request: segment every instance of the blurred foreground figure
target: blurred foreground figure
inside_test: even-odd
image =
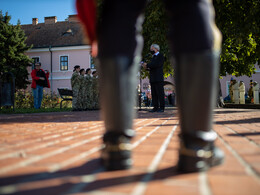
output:
[[[212,110],[215,105],[218,73],[219,55],[221,44],[221,35],[214,22],[214,13],[212,5],[208,0],[185,0],[181,1],[173,0],[164,0],[170,19],[170,32],[169,41],[174,59],[176,84],[177,88],[177,99],[180,116],[181,130],[181,144],[179,154],[178,170],[184,172],[191,172],[204,171],[213,166],[221,164],[224,158],[224,153],[213,144],[218,135],[212,130]],[[103,140],[105,146],[102,152],[101,157],[104,166],[109,170],[126,169],[132,166],[130,141],[134,134],[133,126],[134,110],[133,111],[137,81],[136,77],[139,66],[143,44],[143,40],[140,33],[143,20],[142,12],[146,4],[146,0],[104,0],[104,3],[101,15],[101,22],[95,28],[95,17],[94,0],[77,0],[77,7],[79,16],[85,27],[92,44],[93,54],[95,54],[98,47],[98,58],[100,78],[100,99],[102,116],[105,122],[105,127],[106,131],[104,135]]]

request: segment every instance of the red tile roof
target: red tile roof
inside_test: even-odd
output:
[[[27,37],[26,43],[29,45],[33,44],[33,48],[45,48],[50,46],[54,47],[61,46],[72,46],[87,45],[89,41],[85,38],[82,26],[79,22],[74,22],[64,21],[62,22],[58,22],[51,24],[40,23],[36,25],[21,25],[21,28],[24,30]]]

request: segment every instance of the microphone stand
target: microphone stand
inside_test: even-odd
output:
[[[139,107],[138,111],[142,111],[142,83],[141,72],[142,68],[140,68],[140,71],[139,76],[140,74],[139,79],[139,87],[140,85],[139,94]]]

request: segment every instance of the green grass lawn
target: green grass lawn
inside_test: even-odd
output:
[[[57,107],[58,108],[43,108],[39,109],[29,108],[15,108],[14,112],[13,109],[14,108],[2,108],[0,111],[0,115],[3,114],[19,114],[30,113],[34,113],[51,112],[63,112],[70,111],[73,109],[71,108],[63,108],[61,109]]]

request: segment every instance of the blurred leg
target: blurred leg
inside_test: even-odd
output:
[[[162,82],[158,83],[158,90],[159,98],[160,106],[160,110],[164,110],[165,106],[165,99],[164,88],[164,84],[165,83]]]
[[[43,87],[41,86],[39,86],[38,91],[38,108],[41,108],[41,105],[43,97]]]
[[[155,83],[151,83],[152,93],[152,100],[154,109],[151,112],[160,110],[163,111],[165,107],[164,92],[163,82],[157,82]]]
[[[159,107],[158,96],[156,88],[156,84],[155,83],[151,83],[151,92],[152,98],[153,110],[156,111],[157,111]]]
[[[33,93],[34,101],[34,108],[36,108],[37,110],[38,106],[38,94],[37,87],[34,89],[32,89]]]
[[[136,95],[137,73],[141,59],[141,54],[143,42],[140,34],[143,16],[141,14],[145,4],[145,0],[105,0],[102,15],[102,20],[98,27],[98,34],[99,46],[98,60],[100,80],[100,95],[101,113],[105,123],[105,127],[106,131],[103,138],[105,146],[102,152],[101,158],[105,167],[110,170],[119,169],[125,169],[131,167],[132,163],[131,158],[131,152],[130,139],[134,136],[133,125],[134,111],[133,109]]]
[[[224,156],[223,152],[214,146],[214,141],[217,137],[216,133],[212,130],[212,112],[215,104],[219,64],[219,55],[221,44],[221,35],[214,23],[214,14],[211,3],[206,0],[169,1],[166,2],[171,20],[171,26],[170,41],[175,61],[175,77],[177,97],[177,101],[180,118],[181,128],[181,146],[179,154],[179,161],[178,166],[179,170],[185,172],[204,171],[211,167],[222,163]]]
[[[78,90],[74,89],[72,89],[73,91],[72,104],[72,110],[75,111],[78,109],[77,104],[77,100],[78,102],[77,98]]]

